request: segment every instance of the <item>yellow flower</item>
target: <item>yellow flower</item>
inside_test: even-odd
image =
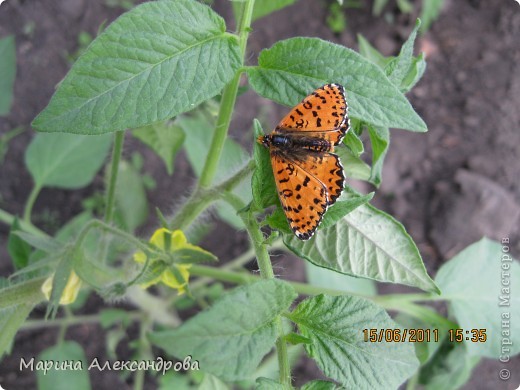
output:
[[[59,304],[63,305],[67,305],[73,303],[76,299],[82,283],[81,280],[75,272],[71,271],[69,278],[61,296]],[[53,276],[52,277],[47,278],[42,285],[41,289],[44,294],[49,301],[52,292]]]
[[[188,248],[191,249],[200,249],[198,247],[188,243],[186,237],[180,229],[172,232],[164,228],[160,228],[154,232],[149,242],[157,248],[165,251],[166,252],[173,252],[176,250]],[[181,295],[185,293],[189,278],[189,269],[192,264],[173,264],[172,266],[178,271],[178,275],[182,276],[183,281],[176,277],[174,272],[167,268],[156,278],[148,282],[140,285],[144,288],[146,288],[152,285],[161,282],[174,289],[178,289],[178,294]],[[143,264],[146,260],[146,253],[139,251],[134,254],[134,260],[139,263]]]

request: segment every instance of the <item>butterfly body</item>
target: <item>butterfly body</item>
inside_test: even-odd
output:
[[[348,130],[349,124],[344,90],[342,86],[337,84],[327,84],[312,93],[296,106],[291,111],[270,134],[259,137],[257,141],[269,149],[274,176],[280,201],[290,226],[298,238],[306,240],[312,237],[326,210],[340,196],[344,186],[343,168],[338,156],[333,153],[335,145],[339,144]]]

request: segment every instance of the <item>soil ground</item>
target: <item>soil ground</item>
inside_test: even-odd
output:
[[[485,235],[496,240],[509,236],[516,258],[520,256],[520,233],[518,226],[520,211],[520,76],[520,6],[514,1],[446,0],[440,17],[428,32],[418,40],[419,50],[426,53],[428,66],[425,76],[409,95],[412,104],[428,125],[429,131],[426,135],[394,130],[383,174],[383,183],[372,203],[393,215],[404,224],[418,245],[429,271],[433,275],[442,263],[464,247]],[[15,34],[17,49],[17,73],[14,102],[10,115],[0,119],[0,133],[20,125],[28,127],[31,121],[47,104],[56,84],[63,78],[69,68],[66,55],[77,51],[77,35],[84,30],[94,36],[102,23],[113,21],[123,10],[108,8],[102,0],[45,0],[41,1],[7,0],[0,8],[0,37]],[[297,36],[316,36],[357,49],[356,34],[360,33],[386,55],[395,55],[410,32],[419,7],[417,0],[412,15],[400,14],[391,0],[383,17],[375,17],[370,13],[371,1],[365,1],[362,8],[346,10],[348,28],[337,36],[326,27],[327,1],[301,0],[294,5],[254,23],[249,46],[250,62],[255,63],[259,51],[281,39]],[[0,207],[11,213],[20,215],[31,187],[31,179],[24,167],[24,151],[34,133],[28,131],[11,141],[4,163],[0,165]],[[187,194],[193,175],[183,153],[178,157],[174,177],[168,177],[161,162],[147,149],[139,148],[145,159],[145,170],[153,175],[158,185],[150,195],[150,204],[159,206],[164,210],[173,209]],[[19,332],[12,355],[0,364],[0,383],[7,389],[35,389],[35,373],[18,371],[20,356],[34,356],[55,342],[56,330]],[[99,177],[93,187],[77,191],[44,190],[34,207],[39,226],[51,230],[81,211],[81,200],[102,183]],[[239,99],[231,131],[232,136],[246,147],[251,148],[250,122],[262,110],[270,110],[273,123],[287,110],[248,92]],[[485,359],[478,365],[464,390],[515,389],[520,382],[520,360],[517,356],[509,365],[514,377],[506,383],[498,380],[499,362]],[[234,258],[245,245],[247,237],[216,221],[218,226],[203,245],[224,259]],[[68,331],[67,338],[76,340],[85,347],[88,358],[105,355],[103,342],[96,343],[100,330],[96,325],[81,325]],[[298,279],[303,275],[301,263],[298,259],[279,257],[277,267],[283,277]],[[104,372],[101,377],[91,378],[95,388],[131,388],[113,372]],[[7,226],[0,224],[0,275],[7,276],[12,270],[6,248]],[[304,376],[315,379],[319,374],[311,361],[304,361],[297,366],[295,374],[301,384]],[[231,16],[228,0],[216,0],[213,7],[229,21]],[[84,309],[86,313],[96,313],[103,304],[100,298],[91,297]],[[154,224],[151,218],[142,235],[147,235]],[[402,291],[399,287],[383,286],[383,291]],[[137,142],[128,138],[129,149],[137,148]],[[41,319],[42,311],[36,310],[31,316]]]

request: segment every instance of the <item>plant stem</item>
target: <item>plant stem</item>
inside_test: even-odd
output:
[[[108,185],[106,197],[104,220],[107,223],[111,223],[113,220],[115,205],[115,194],[117,178],[119,169],[119,165],[122,153],[122,149],[124,138],[124,131],[116,131],[114,137],[114,143],[112,152],[112,156],[110,172]]]
[[[250,160],[244,167],[226,181],[210,189],[206,189],[198,188],[189,199],[173,217],[169,225],[170,230],[175,230],[177,229],[184,230],[210,205],[221,197],[223,193],[230,191],[248,175],[250,174],[254,167],[254,161]]]
[[[40,192],[42,187],[38,184],[35,184],[30,193],[25,205],[24,213],[23,217],[23,221],[29,224],[31,223],[31,217],[32,209],[36,200],[36,199]]]
[[[216,123],[216,127],[211,144],[199,182],[199,188],[206,188],[210,186],[214,178],[220,157],[227,135],[235,103],[242,70],[240,68],[235,74],[231,81],[227,84],[223,90],[221,103]],[[242,15],[237,33],[239,38],[239,45],[241,53],[241,60],[243,65],[251,22],[254,4],[254,0],[249,0],[244,3]]]
[[[93,314],[91,315],[84,315],[71,317],[67,317],[55,319],[43,320],[29,320],[20,326],[20,330],[30,330],[50,327],[55,326],[60,326],[65,322],[67,326],[82,325],[92,323],[98,323],[100,320],[100,314]],[[140,319],[144,315],[139,310],[134,312],[128,312],[128,317],[133,321]]]
[[[31,223],[24,220],[19,220],[20,226],[22,230],[27,232],[39,236],[47,236],[47,234],[36,227]],[[0,222],[2,222],[10,226],[14,221],[16,217],[13,215],[1,209],[0,210]]]

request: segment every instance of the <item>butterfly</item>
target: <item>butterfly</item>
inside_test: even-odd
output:
[[[313,92],[305,98],[288,113],[270,134],[258,137],[257,142],[269,149],[272,168],[279,198],[287,219],[292,230],[299,239],[304,240],[311,238],[319,225],[328,207],[332,205],[341,194],[344,187],[344,173],[339,157],[333,153],[335,145],[339,145],[349,128],[348,108],[343,86],[336,84],[326,84]]]

